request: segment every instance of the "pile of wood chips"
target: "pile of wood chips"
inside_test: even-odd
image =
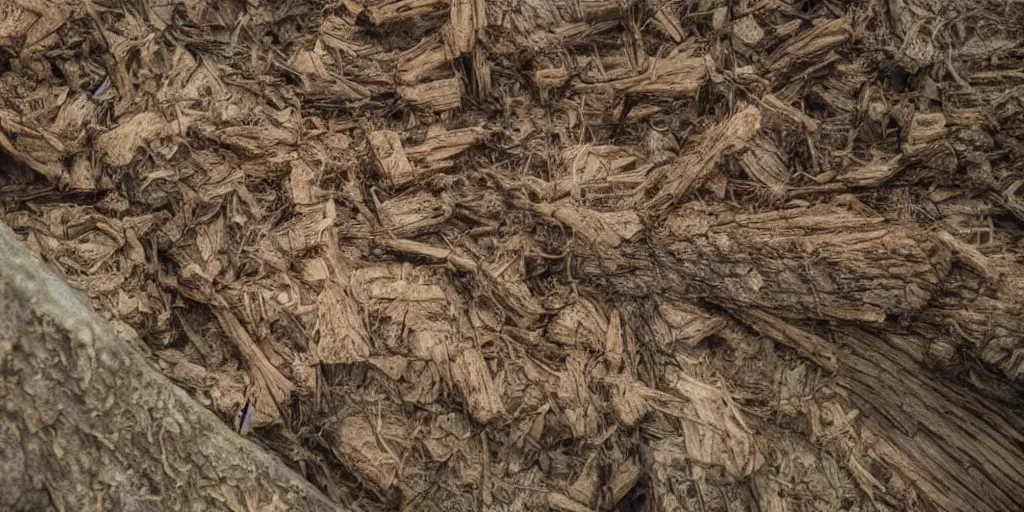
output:
[[[248,401],[257,408],[250,436],[283,458],[338,503],[357,510],[610,510],[723,511],[1016,510],[1024,500],[1024,19],[1021,0],[381,0],[287,1],[0,0],[0,218],[110,320],[134,328],[153,364],[230,423]]]

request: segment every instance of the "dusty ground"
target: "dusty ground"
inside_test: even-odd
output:
[[[287,461],[337,502],[362,510],[677,510],[718,511],[1017,510],[1024,501],[1024,189],[1024,5],[1018,0],[733,0],[431,0],[304,2],[0,1],[0,211],[3,220],[109,318],[137,330],[153,363],[224,418]],[[256,411],[251,424],[241,421],[247,403]]]

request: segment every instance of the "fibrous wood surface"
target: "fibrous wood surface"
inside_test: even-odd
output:
[[[340,0],[333,2],[0,2],[0,217],[104,316],[138,331],[147,360],[232,425],[247,402],[256,406],[251,435],[340,504],[366,510],[845,510],[1006,511],[1023,504],[1024,349],[1024,6],[1017,0],[952,1],[918,0],[685,0]]]
[[[0,225],[0,314],[0,370],[4,383],[0,391],[0,482],[5,490],[0,496],[0,508],[7,510],[204,510],[217,509],[279,511],[289,510],[306,511],[347,510],[334,504],[276,457],[236,435],[221,420],[148,365],[132,344],[138,344],[130,328],[118,329],[100,319],[80,297],[21,247],[13,232]]]

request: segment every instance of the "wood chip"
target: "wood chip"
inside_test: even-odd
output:
[[[462,104],[462,88],[460,80],[456,78],[449,78],[412,86],[401,86],[398,90],[399,95],[412,106],[432,112],[440,112],[460,108]]]
[[[345,0],[312,6],[259,2],[148,2],[146,9],[15,0],[0,11],[0,221],[113,325],[134,330],[152,363],[237,430],[245,402],[254,403],[248,436],[298,470],[340,506],[370,510],[874,510],[1017,510],[1024,501],[1024,422],[1019,409],[1024,370],[1024,209],[1023,20],[1002,2],[823,2],[627,0]],[[58,475],[41,475],[54,502],[75,510],[87,507]],[[276,497],[213,492],[226,508],[261,510]],[[0,509],[16,508],[30,493],[0,493]],[[191,453],[165,434],[166,453]]]
[[[376,161],[378,169],[390,182],[394,186],[402,186],[413,180],[416,174],[407,156],[397,133],[388,131],[380,131],[367,134],[368,141]]]

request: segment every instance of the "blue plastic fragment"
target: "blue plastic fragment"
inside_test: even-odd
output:
[[[255,405],[251,400],[247,400],[243,407],[238,427],[238,432],[244,435],[250,430],[255,414]]]
[[[97,86],[91,95],[91,98],[95,101],[103,101],[106,97],[111,85],[110,77],[107,77]]]

